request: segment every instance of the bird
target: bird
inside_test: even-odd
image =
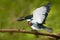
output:
[[[23,18],[18,18],[17,21],[21,21],[25,20],[29,23],[28,24],[32,30],[33,30],[37,31],[42,29],[43,30],[47,30],[48,32],[52,32],[54,30],[51,28],[47,27],[44,25],[42,24],[45,24],[46,19],[50,11],[52,4],[50,1],[48,4],[47,2],[47,4],[40,7],[34,10],[33,9],[32,15],[29,15]]]

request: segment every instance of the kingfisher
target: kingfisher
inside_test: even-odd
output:
[[[47,4],[40,7],[36,9],[32,12],[32,15],[29,15],[23,18],[18,18],[17,21],[21,21],[25,20],[29,23],[28,24],[32,30],[37,30],[37,31],[42,29],[43,30],[47,30],[48,32],[52,32],[53,31],[52,28],[47,27],[44,25],[42,24],[45,24],[46,19],[51,8],[52,4],[53,3],[48,2],[50,3],[47,3]]]

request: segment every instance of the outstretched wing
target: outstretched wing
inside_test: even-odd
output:
[[[50,4],[46,4],[48,5],[41,6],[41,7],[36,9],[36,10],[33,11],[33,21],[31,22],[36,23],[36,22],[41,24],[44,22],[45,22],[46,16],[47,18],[48,13],[50,10]]]

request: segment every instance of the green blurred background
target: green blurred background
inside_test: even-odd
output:
[[[19,29],[32,30],[28,27],[27,22],[24,21],[20,22],[17,21],[17,18],[22,17],[24,17],[31,14],[33,10],[43,5],[49,3],[47,2],[52,2],[52,6],[48,16],[47,18],[46,25],[49,27],[53,28],[54,32],[53,30],[53,34],[59,33],[60,31],[60,0],[0,0],[0,29],[6,28],[7,29]],[[0,40],[54,40],[52,39],[47,38],[49,37],[43,36],[39,36],[39,38],[36,38],[35,35],[31,34],[17,33],[15,33],[11,34],[7,32],[8,33],[4,33],[0,32]],[[44,30],[40,31],[43,32],[48,33]]]

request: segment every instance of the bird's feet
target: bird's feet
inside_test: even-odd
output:
[[[37,38],[40,36],[36,34],[39,32],[36,30],[30,30],[34,33],[36,33],[35,36]]]
[[[35,30],[30,30],[33,32],[37,33],[39,31]]]

